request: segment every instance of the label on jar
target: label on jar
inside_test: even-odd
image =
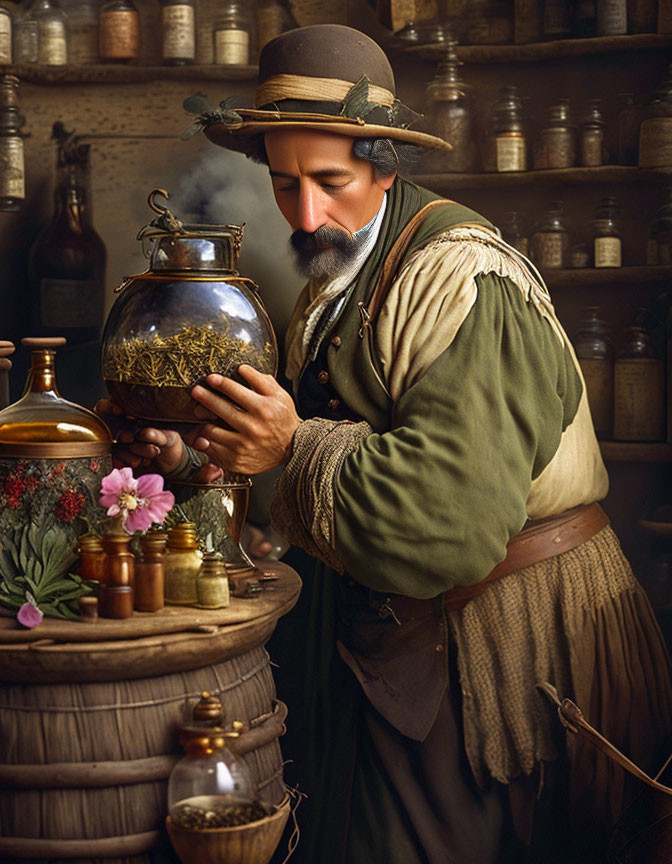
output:
[[[594,241],[594,264],[596,268],[605,267],[621,267],[621,239],[617,237],[597,237]]]
[[[121,11],[101,13],[99,35],[99,51],[101,60],[112,59],[130,59],[137,56],[139,48],[139,17],[136,11]]]
[[[163,59],[179,58],[193,59],[195,55],[195,18],[193,6],[180,4],[163,7],[162,25],[163,29]]]
[[[43,278],[40,282],[40,316],[42,325],[53,328],[98,327],[102,312],[102,294],[95,280],[73,280]]]
[[[215,63],[222,65],[247,65],[249,62],[249,49],[250,37],[248,31],[236,29],[223,29],[215,31]]]
[[[21,199],[25,199],[25,178],[24,147],[22,138],[0,137],[0,197]]]
[[[498,172],[517,171],[525,171],[527,166],[526,159],[526,144],[525,137],[518,133],[503,133],[496,136],[496,166]]]
[[[613,401],[613,368],[610,361],[603,359],[578,358],[585,381],[588,401],[595,430],[597,434],[607,434],[611,432]]]
[[[618,440],[639,441],[658,441],[664,438],[664,368],[662,362],[654,358],[620,358],[615,364],[614,405],[614,438]]]
[[[627,33],[627,7],[626,0],[598,0],[597,4],[596,27],[597,36],[619,35]]]
[[[663,117],[661,118],[651,118],[643,121],[640,128],[639,163],[640,167],[655,167],[672,165],[672,117]]]
[[[594,167],[602,165],[603,138],[603,133],[602,129],[588,129],[583,131],[581,138],[581,166]]]
[[[67,45],[65,25],[63,21],[59,20],[46,20],[39,23],[39,40],[38,63],[45,65],[67,65]]]
[[[545,268],[562,268],[564,263],[564,248],[565,244],[563,235],[559,233],[536,233],[534,237],[535,263],[539,266]]]
[[[10,15],[7,12],[0,9],[0,63],[9,65],[12,61],[12,23]]]

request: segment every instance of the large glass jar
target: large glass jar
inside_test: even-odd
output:
[[[641,326],[633,325],[627,329],[625,343],[615,362],[614,393],[614,438],[618,440],[647,442],[664,440],[665,435],[665,380],[664,365],[647,330]]]
[[[672,63],[668,69],[667,78],[657,87],[649,104],[644,111],[644,118],[640,126],[639,149],[639,167],[662,167],[672,165]]]
[[[572,121],[569,100],[561,99],[547,110],[547,121],[540,134],[534,153],[534,169],[545,169],[568,168],[572,167],[576,164],[577,154],[577,142],[576,129]]]
[[[152,245],[149,270],[126,281],[119,290],[120,294],[111,310],[104,330],[102,354],[103,377],[114,400],[133,416],[150,422],[201,423],[194,413],[197,404],[190,394],[190,389],[212,372],[236,378],[239,364],[248,364],[265,373],[275,374],[277,367],[277,345],[273,329],[254,282],[239,275],[235,268],[242,238],[242,227],[226,225],[183,225],[168,211],[154,203],[160,189],[150,194],[150,206],[161,216],[140,235]]]
[[[610,435],[612,428],[614,385],[613,349],[610,339],[608,326],[599,316],[599,307],[588,307],[583,310],[579,330],[573,339],[573,343],[585,381],[588,400],[596,434],[601,438]]]
[[[456,53],[457,42],[450,41],[445,56],[439,63],[435,77],[427,86],[425,100],[425,130],[430,133],[449,142],[453,148],[448,152],[430,151],[423,157],[423,168],[432,171],[470,172],[476,170],[478,150],[476,136],[473,100],[466,85],[459,79],[458,68],[461,64]]]
[[[23,396],[16,402],[0,412],[0,561],[0,602],[7,603],[6,597],[25,585],[26,573],[32,577],[32,593],[45,614],[61,616],[72,614],[70,604],[80,588],[81,578],[72,576],[77,566],[77,539],[88,530],[100,532],[106,512],[98,503],[101,478],[111,470],[111,436],[105,424],[93,413],[60,397],[55,376],[55,349],[65,343],[64,338],[22,339],[21,345],[31,351],[31,366]]]
[[[38,40],[38,63],[44,65],[65,65],[68,61],[68,54],[66,20],[66,15],[62,9],[53,4],[48,0],[38,0],[31,8],[37,22]]]

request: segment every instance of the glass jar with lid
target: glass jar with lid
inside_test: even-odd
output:
[[[168,65],[183,65],[193,63],[195,58],[196,48],[196,13],[194,0],[161,0],[162,54],[163,62]]]
[[[589,105],[582,118],[580,138],[580,161],[582,166],[593,167],[602,165],[604,161],[604,144],[605,124],[600,109],[600,99],[595,99],[590,101]]]
[[[11,12],[4,6],[0,6],[0,64],[12,64],[13,42],[13,20]]]
[[[522,101],[516,86],[506,85],[500,89],[499,97],[492,108],[488,126],[488,145],[487,170],[502,172],[527,170],[527,139],[524,120]]]
[[[18,65],[26,65],[38,62],[38,28],[37,21],[33,13],[30,0],[23,0],[14,18],[13,25],[13,61]]]
[[[530,251],[529,246],[529,239],[528,232],[525,227],[523,214],[517,211],[509,211],[504,213],[501,223],[502,238],[508,243],[522,253],[523,255],[528,256]]]
[[[59,66],[68,64],[68,53],[66,19],[66,13],[49,0],[36,0],[31,9],[37,22],[38,42],[38,63],[42,65],[50,65]]]
[[[563,219],[563,202],[557,201],[552,203],[550,208],[544,218],[534,232],[532,238],[532,255],[534,263],[539,267],[553,269],[566,267],[569,244],[569,234]]]
[[[614,197],[608,196],[601,199],[600,205],[596,209],[592,224],[593,230],[593,242],[594,264],[595,268],[608,267],[620,267],[622,263],[622,245],[620,229],[617,221],[619,212],[621,208],[617,201]]]
[[[614,358],[609,326],[599,317],[599,307],[586,307],[582,312],[578,331],[572,340],[585,382],[588,400],[595,431],[598,437],[607,437],[611,434],[613,421],[614,376]]]
[[[646,265],[672,265],[672,188],[668,188],[666,195],[666,201],[656,212],[656,218],[652,226],[647,244]]]
[[[423,168],[430,170],[454,172],[469,172],[477,170],[477,153],[474,108],[473,98],[468,88],[459,78],[458,69],[461,64],[456,52],[457,42],[449,41],[445,55],[439,64],[434,78],[426,88],[424,113],[425,121],[423,129],[428,132],[449,142],[453,146],[449,152],[428,151],[423,158]]]
[[[648,331],[640,325],[633,325],[627,328],[623,347],[615,360],[614,387],[614,436],[615,440],[647,442],[664,440],[665,435],[665,382],[664,365],[658,354]]]
[[[45,614],[70,618],[74,612],[68,607],[78,593],[83,594],[81,578],[73,576],[77,559],[76,549],[79,536],[89,530],[100,532],[106,514],[99,504],[101,478],[111,470],[111,435],[105,424],[92,412],[63,398],[56,385],[55,350],[66,343],[63,338],[21,339],[21,346],[31,352],[31,364],[23,397],[0,412],[0,534],[3,546],[0,568],[0,584],[5,579],[4,596],[9,578],[16,587],[25,579],[26,549],[34,562],[32,591]]]
[[[576,128],[572,121],[570,104],[568,99],[561,99],[550,107],[547,111],[547,121],[540,133],[539,138],[534,150],[534,169],[545,169],[568,168],[575,166],[577,157],[577,141]]]
[[[62,7],[67,14],[68,44],[69,63],[76,65],[90,65],[98,62],[99,5],[97,0],[60,0]]]
[[[639,137],[639,167],[662,167],[672,165],[672,63],[668,69],[667,77],[657,86],[649,103],[644,110]]]
[[[221,4],[219,14],[215,21],[214,30],[214,63],[221,65],[245,65],[250,64],[253,25],[250,6],[245,0],[226,0]]]
[[[138,57],[140,49],[140,19],[138,10],[132,0],[106,0],[100,8],[99,31],[99,57],[102,62],[127,62]]]

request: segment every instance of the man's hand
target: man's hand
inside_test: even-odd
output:
[[[197,385],[190,393],[204,407],[195,411],[204,419],[222,420],[225,426],[209,422],[203,426],[193,444],[195,448],[206,452],[212,461],[226,470],[251,475],[258,474],[284,464],[289,460],[294,433],[301,421],[295,409],[292,398],[271,375],[264,374],[247,365],[241,365],[238,371],[252,389],[218,374],[209,375],[206,380],[216,393]]]
[[[152,464],[162,473],[173,471],[180,462],[184,451],[184,444],[179,434],[175,431],[152,428],[141,428],[136,419],[124,414],[123,410],[109,400],[103,398],[94,407],[94,412],[104,420],[109,427],[116,442],[112,454],[114,467],[129,466],[134,469],[140,466],[145,467]]]

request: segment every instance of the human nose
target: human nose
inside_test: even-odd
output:
[[[325,224],[327,220],[322,196],[319,189],[309,183],[301,187],[299,199],[299,227],[307,233],[312,233]]]

